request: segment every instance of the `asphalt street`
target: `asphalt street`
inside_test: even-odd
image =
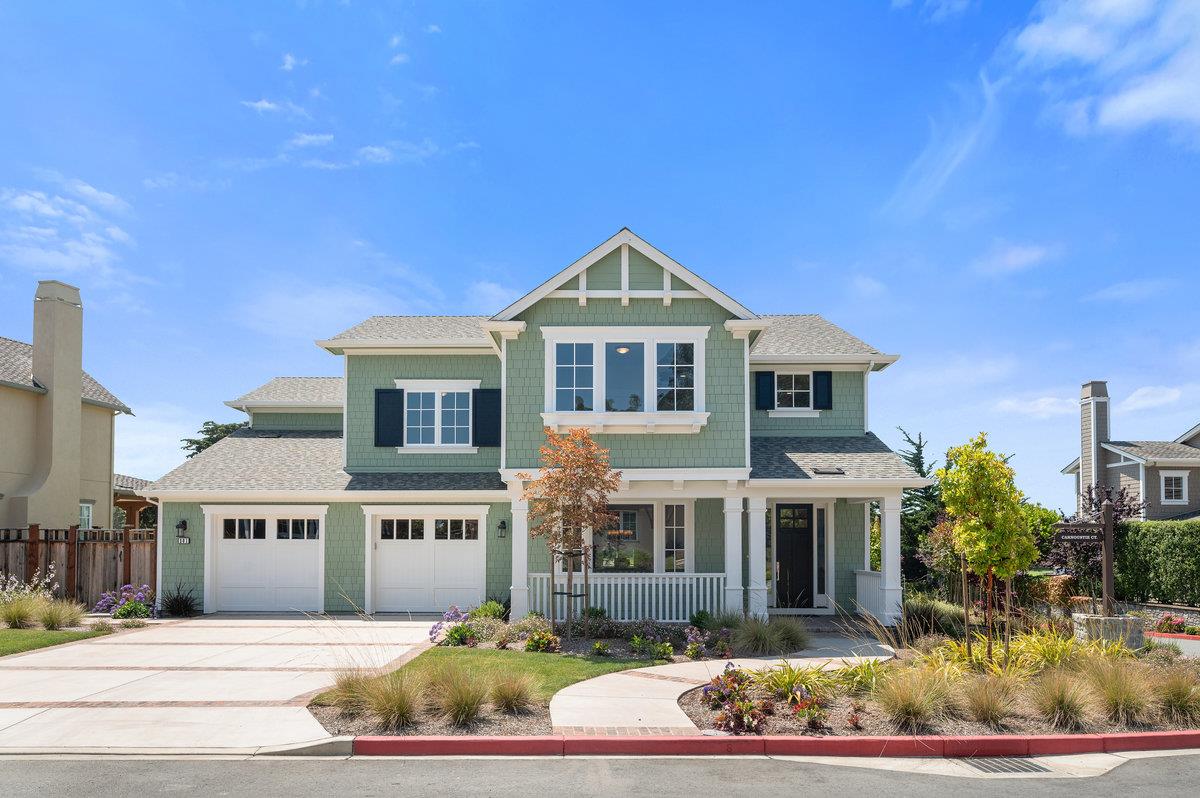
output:
[[[1099,777],[1049,779],[1030,777],[1002,782],[993,778],[962,778],[759,758],[630,759],[626,758],[551,759],[309,759],[259,758],[248,760],[179,759],[70,759],[50,758],[0,759],[0,793],[8,796],[94,796],[103,794],[233,796],[381,795],[532,796],[587,795],[622,796],[756,796],[786,794],[882,794],[894,798],[936,795],[995,796],[999,790],[1035,793],[1041,798],[1068,796],[1194,796],[1200,779],[1200,755],[1132,760]]]

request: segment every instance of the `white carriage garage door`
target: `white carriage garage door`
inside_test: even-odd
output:
[[[307,517],[291,512],[287,516],[245,513],[215,518],[216,544],[212,578],[215,608],[219,611],[321,611],[323,607],[323,539],[325,534],[323,516]]]
[[[476,606],[485,600],[485,567],[486,507],[430,508],[415,508],[373,516],[373,540],[371,556],[373,563],[373,609],[377,612],[443,612],[452,604],[464,609]]]

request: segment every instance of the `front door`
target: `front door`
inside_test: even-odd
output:
[[[776,606],[783,608],[810,608],[814,607],[813,562],[814,541],[813,522],[813,504],[780,504],[776,506],[775,533],[776,571]]]

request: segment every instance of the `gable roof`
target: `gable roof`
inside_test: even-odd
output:
[[[739,319],[756,319],[756,314],[659,250],[626,227],[510,305],[491,318],[495,321],[509,321],[575,277],[602,258],[623,245],[632,246],[669,273],[686,282],[701,294],[727,310]]]
[[[37,384],[32,375],[33,355],[33,345],[0,336],[0,384],[38,392],[45,392],[45,388]],[[82,401],[132,415],[131,409],[117,398],[89,374],[85,370],[82,375],[81,397]]]
[[[316,341],[317,345],[340,355],[347,348],[491,348],[492,339],[482,326],[488,317],[482,316],[374,316],[328,339]]]
[[[228,406],[237,409],[272,407],[324,408],[339,408],[343,406],[344,388],[344,379],[340,377],[275,377],[266,383],[233,400],[224,403]]]
[[[1200,437],[1200,424],[1198,424],[1179,437],[1175,439],[1174,443],[1185,443],[1191,439]]]
[[[797,314],[793,315],[764,315],[759,318],[769,323],[757,337],[750,349],[750,361],[760,363],[785,362],[798,359],[831,361],[874,362],[881,368],[897,360],[899,356],[886,354],[851,334],[817,314]]]
[[[1176,462],[1174,461],[1193,462],[1200,465],[1200,448],[1174,442],[1162,441],[1110,441],[1101,443],[1102,448],[1125,455],[1137,461],[1145,463]]]

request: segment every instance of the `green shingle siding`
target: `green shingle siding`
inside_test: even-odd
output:
[[[697,499],[695,503],[694,536],[695,553],[694,560],[695,571],[699,573],[724,573],[724,507],[722,499]]]
[[[607,254],[587,269],[587,290],[620,290],[620,253],[619,249]]]
[[[635,249],[629,248],[629,289],[634,290],[662,290],[662,270],[659,265]]]
[[[163,593],[174,592],[178,586],[184,592],[190,590],[201,608],[203,604],[204,556],[204,515],[199,503],[164,503],[162,507],[162,561],[161,584]],[[187,534],[191,542],[187,544],[177,543],[175,528],[182,519],[188,524]]]
[[[538,449],[544,437],[540,414],[544,411],[545,343],[539,331],[542,326],[711,326],[706,343],[706,410],[711,414],[707,425],[696,434],[596,434],[597,442],[610,450],[612,465],[617,468],[651,468],[745,467],[743,372],[744,342],[733,337],[722,325],[731,315],[709,300],[681,300],[666,308],[658,300],[632,300],[628,307],[615,300],[590,300],[585,308],[572,300],[543,300],[521,315],[529,326],[517,339],[508,343],[507,464],[509,468],[532,468],[538,466]]]
[[[833,371],[832,375],[833,409],[820,411],[819,418],[798,418],[770,417],[767,411],[754,409],[756,395],[755,380],[751,379],[751,436],[805,436],[862,435],[864,431],[864,413],[865,403],[863,377],[863,372]],[[752,366],[752,371],[789,371],[784,367]]]
[[[341,431],[343,417],[341,413],[315,413],[311,412],[301,413],[259,412],[251,414],[252,425],[255,429],[270,430],[308,430]]]
[[[847,612],[857,612],[856,594],[857,585],[855,572],[863,569],[864,551],[864,510],[862,504],[852,504],[844,499],[839,499],[834,506],[835,542],[834,560],[835,566],[835,599],[840,611]]]
[[[376,388],[394,388],[396,379],[436,379],[457,380],[478,379],[482,388],[501,388],[499,359],[493,355],[354,355],[347,358],[348,381],[347,470],[353,472],[418,472],[487,471],[499,468],[500,454],[499,446],[480,448],[477,454],[414,454],[394,447],[374,447],[374,393]]]
[[[324,599],[326,612],[334,613],[362,611],[364,606],[365,572],[365,523],[361,505],[354,503],[335,503],[328,506],[326,521]]]

